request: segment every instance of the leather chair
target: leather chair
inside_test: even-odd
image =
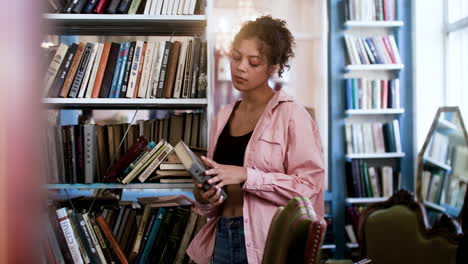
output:
[[[318,263],[319,259],[320,248],[323,242],[326,229],[326,222],[322,219],[318,219],[309,199],[304,197],[295,197],[284,207],[279,207],[272,220],[268,234],[265,248],[262,263],[266,264],[301,263],[307,263],[314,264]]]
[[[424,206],[415,200],[414,195],[404,190],[400,190],[386,201],[381,203],[374,204],[365,209],[361,215],[359,222],[358,235],[363,257],[371,259],[372,263],[385,264],[390,263],[394,264],[396,263],[403,264],[407,263],[442,264],[456,263],[457,252],[459,243],[463,235],[460,226],[457,221],[444,215],[440,219],[432,228],[429,228],[426,214]]]

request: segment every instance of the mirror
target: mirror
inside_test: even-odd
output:
[[[458,107],[441,107],[438,110],[421,151],[418,156],[418,168],[416,186],[416,193],[419,200],[424,202],[427,207],[447,214],[455,218],[459,216],[464,200],[468,184],[468,138],[461,114]]]

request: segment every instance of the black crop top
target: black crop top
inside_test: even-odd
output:
[[[228,121],[220,135],[218,139],[214,153],[213,160],[218,163],[221,164],[240,166],[243,166],[245,151],[247,145],[253,132],[252,131],[244,135],[235,137],[230,135],[230,122]]]

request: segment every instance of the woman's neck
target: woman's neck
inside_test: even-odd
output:
[[[242,104],[244,109],[248,111],[252,111],[260,107],[262,107],[266,105],[274,95],[274,91],[266,84],[265,85],[256,89],[250,91],[246,91],[242,92],[242,100],[241,104]]]

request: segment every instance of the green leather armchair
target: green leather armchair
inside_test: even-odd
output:
[[[326,222],[322,219],[317,218],[315,212],[309,199],[304,197],[295,197],[284,207],[279,207],[272,220],[268,234],[262,262],[264,264],[306,263],[311,264],[318,264],[319,258],[320,248],[324,238],[326,227]]]
[[[408,263],[415,264],[419,263],[424,264],[447,264],[456,263],[457,253],[459,242],[463,235],[459,224],[454,220],[444,215],[432,228],[429,228],[425,209],[421,203],[417,202],[412,194],[404,190],[400,190],[385,202],[374,204],[364,210],[360,218],[358,234],[362,252],[362,256],[371,259],[372,263],[383,264],[393,264],[397,263],[402,264]]]

